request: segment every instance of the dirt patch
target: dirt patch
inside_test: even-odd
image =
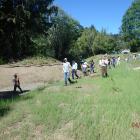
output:
[[[67,108],[71,105],[66,103],[62,103],[57,106],[60,108],[66,108],[67,106]]]
[[[50,86],[52,87],[47,87],[46,91],[47,90],[49,92],[51,92],[56,93],[61,91],[61,87],[59,86]]]
[[[28,114],[23,114],[22,119],[19,120],[19,121],[11,123],[10,125],[1,130],[0,135],[0,139],[4,139],[1,137],[7,137],[7,139],[12,139],[17,140],[21,139],[19,135],[18,136],[19,132],[18,134],[19,131],[24,129],[24,125],[27,124],[28,126],[28,127],[32,128],[32,123],[29,121],[31,116],[29,115],[31,114],[26,113]]]
[[[50,140],[74,140],[74,138],[70,137],[67,132],[68,131],[73,129],[73,121],[71,121],[66,124],[61,128],[56,130],[54,134],[53,134],[47,139]]]
[[[91,93],[93,93],[99,89],[99,86],[92,84],[82,84],[75,87],[78,91],[82,91],[80,92],[84,94],[84,95],[88,95],[89,92],[91,96]]]
[[[46,136],[44,134],[44,126],[42,125],[37,125],[39,126],[35,126],[34,131],[32,135],[31,137],[30,135],[30,139],[39,140],[45,140],[46,138],[45,139]]]
[[[30,85],[28,89],[30,88],[34,88],[33,84],[34,85],[37,86],[47,82],[49,83],[63,79],[62,66],[63,65],[56,65],[52,66],[44,66],[40,67],[36,66],[26,67],[13,67],[11,68],[0,66],[0,90],[7,89],[13,89],[13,81],[12,83],[13,75],[16,73],[18,73],[20,77],[21,85],[22,88],[23,86],[23,90],[27,85]]]

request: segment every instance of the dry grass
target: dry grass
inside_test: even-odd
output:
[[[3,88],[11,87],[12,89],[13,83],[12,84],[13,75],[16,73],[18,73],[21,81],[21,86],[22,84],[23,89],[29,85],[32,89],[33,84],[38,85],[34,83],[40,83],[39,85],[47,82],[50,83],[60,80],[63,78],[62,67],[62,63],[56,60],[51,58],[50,60],[49,58],[47,59],[43,58],[43,60],[38,58],[39,59],[32,58],[30,59],[24,60],[20,62],[14,64],[8,65],[1,65],[0,68],[0,78],[1,76],[0,85],[0,89],[5,89]],[[27,68],[26,62],[29,66],[32,62],[33,66],[32,65],[28,67]],[[53,66],[48,66],[48,64],[50,64]],[[47,61],[47,66],[46,64]],[[39,65],[41,66],[38,66]]]

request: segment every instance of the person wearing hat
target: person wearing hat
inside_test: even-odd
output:
[[[69,62],[68,63],[67,58],[64,58],[63,67],[64,76],[65,86],[67,86],[67,81],[70,81],[68,82],[73,83],[70,78],[70,70],[71,66]]]

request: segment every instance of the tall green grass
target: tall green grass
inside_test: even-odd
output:
[[[59,140],[57,139],[74,140],[138,140],[140,137],[140,128],[131,126],[134,123],[140,122],[140,93],[139,89],[140,85],[139,79],[140,79],[140,71],[133,71],[129,65],[124,63],[120,66],[114,69],[109,70],[109,78],[95,77],[86,77],[79,80],[77,84],[72,85],[65,87],[62,82],[51,84],[44,88],[36,90],[25,96],[16,99],[5,101],[0,101],[0,105],[6,106],[10,109],[4,114],[0,117],[0,139],[36,139]]]

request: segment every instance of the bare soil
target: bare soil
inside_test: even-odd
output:
[[[24,90],[29,90],[34,89],[39,87],[45,83],[49,83],[57,81],[63,79],[62,66],[62,65],[60,62],[59,64],[50,66],[45,65],[41,66],[19,66],[3,65],[0,66],[0,91],[11,90],[13,90],[13,76],[16,72],[18,74],[20,78],[21,86],[23,89]]]

